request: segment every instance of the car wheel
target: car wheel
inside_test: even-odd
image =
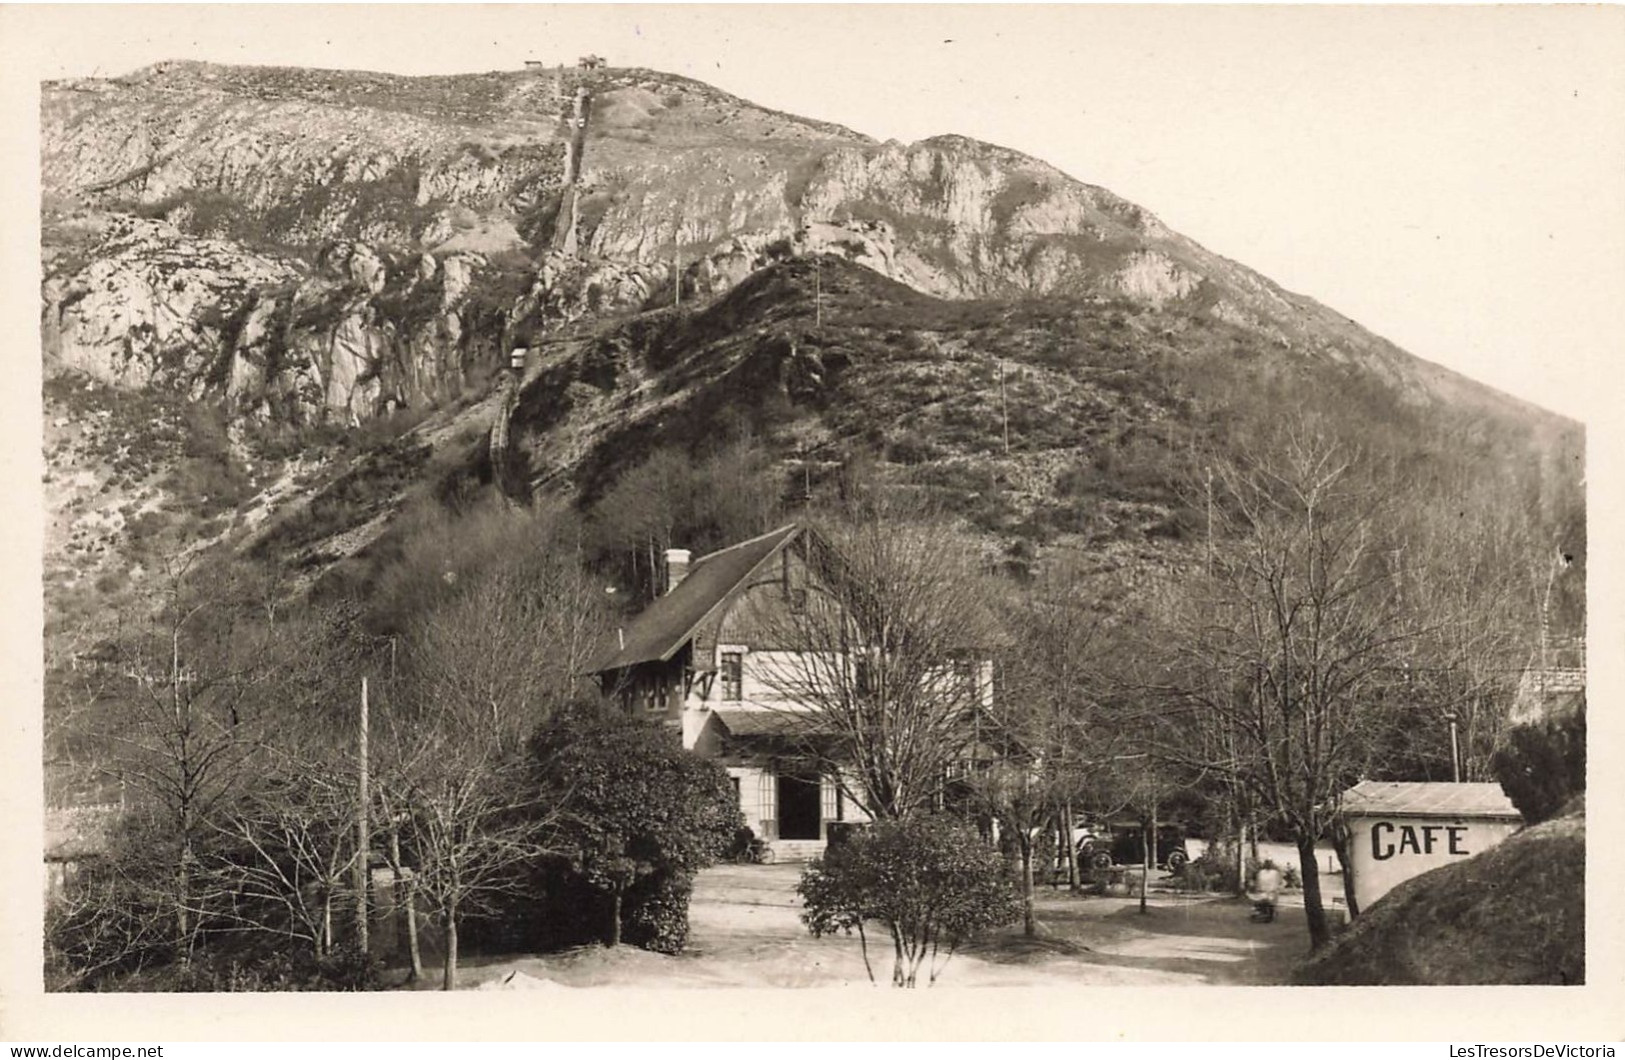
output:
[[[1168,870],[1171,872],[1177,873],[1183,865],[1187,863],[1188,857],[1183,851],[1173,851],[1167,858],[1166,862]]]
[[[1107,852],[1097,852],[1089,856],[1089,864],[1098,869],[1109,868],[1112,864],[1112,858]]]

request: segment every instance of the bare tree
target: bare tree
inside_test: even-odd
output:
[[[1223,468],[1219,477],[1225,543],[1216,548],[1208,575],[1188,578],[1179,623],[1165,635],[1177,675],[1168,686],[1194,726],[1209,731],[1196,757],[1189,746],[1168,745],[1169,754],[1227,774],[1290,830],[1299,849],[1308,924],[1315,948],[1330,940],[1313,846],[1334,824],[1336,796],[1355,780],[1384,727],[1395,718],[1396,682],[1426,629],[1405,598],[1383,498],[1362,479],[1354,457],[1310,435],[1290,436],[1273,460]],[[1216,748],[1226,748],[1227,758],[1213,760]]]
[[[200,856],[215,813],[253,774],[244,766],[258,750],[260,735],[269,719],[255,696],[276,666],[274,593],[244,577],[213,572],[206,578],[193,571],[190,560],[168,563],[149,608],[120,639],[118,664],[125,683],[124,707],[110,736],[119,749],[111,771],[151,802],[166,825],[159,833],[172,859],[167,888],[176,954],[184,961],[190,954],[218,881],[205,882],[199,871]]]
[[[558,512],[514,513],[496,533],[513,544],[494,563],[467,577],[454,596],[417,622],[408,641],[406,672],[396,692],[379,708],[375,792],[387,836],[389,856],[405,892],[397,897],[412,918],[419,905],[438,920],[444,936],[443,987],[456,987],[459,920],[489,910],[495,901],[524,887],[523,868],[546,850],[554,809],[540,802],[526,769],[525,740],[561,705],[580,694],[586,662],[601,637],[602,594],[579,566],[579,544],[572,524]]]
[[[262,932],[306,939],[324,953],[333,934],[322,930],[321,888],[322,862],[353,859],[353,842],[316,849],[329,840],[344,778],[323,755],[333,682],[349,671],[354,641],[341,616],[318,607],[284,612],[282,586],[247,567],[176,560],[166,564],[150,595],[125,616],[98,692],[104,703],[78,720],[91,726],[76,736],[105,752],[98,766],[128,790],[128,803],[109,849],[83,881],[105,906],[98,921],[69,919],[61,938],[77,950],[64,956],[82,978],[129,962],[86,940],[125,937],[137,963],[191,958],[204,934]],[[152,946],[151,918],[161,914],[167,928],[162,951]]]
[[[1449,745],[1441,738],[1447,714],[1459,719],[1462,781],[1492,780],[1491,759],[1505,743],[1508,715],[1522,663],[1537,654],[1540,634],[1543,565],[1554,568],[1553,558],[1529,523],[1527,514],[1508,508],[1504,495],[1486,490],[1469,495],[1430,514],[1413,536],[1417,560],[1407,564],[1407,592],[1437,616],[1408,679],[1416,698],[1430,705],[1436,724],[1417,727],[1434,759],[1442,758]]]
[[[213,866],[213,873],[229,885],[237,905],[249,907],[240,922],[248,928],[278,932],[307,942],[317,960],[331,956],[335,949],[335,907],[357,898],[347,881],[359,855],[354,828],[354,775],[347,755],[294,760],[280,756],[267,774],[215,824],[233,850]],[[257,907],[280,909],[284,915],[273,920]]]
[[[771,641],[787,649],[761,653],[761,678],[785,704],[784,716],[801,724],[803,754],[839,783],[846,795],[876,819],[901,817],[927,808],[942,797],[946,779],[975,755],[991,692],[990,646],[995,636],[983,572],[961,540],[940,524],[896,522],[881,514],[829,522],[816,529],[807,556],[812,576],[804,601],[755,616]]]
[[[1024,933],[1034,935],[1035,850],[1047,829],[1056,824],[1058,844],[1074,882],[1078,879],[1072,836],[1072,811],[1096,778],[1111,770],[1123,732],[1111,719],[1113,682],[1108,672],[1110,602],[1105,599],[1109,572],[1091,577],[1072,565],[1043,573],[1035,583],[1005,595],[997,657],[1000,678],[998,692],[984,707],[983,739],[998,753],[969,774],[968,785],[978,803],[999,825],[1015,846],[1020,862]]]
[[[669,447],[658,448],[642,463],[624,471],[592,508],[594,534],[600,546],[619,559],[630,582],[656,596],[663,591],[663,551],[672,546],[701,551],[765,532],[778,524],[780,487],[768,456],[746,437],[697,462],[680,450]]]
[[[137,813],[122,820],[110,836],[105,856],[90,861],[65,878],[60,892],[47,907],[45,921],[47,990],[78,990],[106,974],[133,971],[170,960],[175,944],[175,907],[169,885],[175,867],[166,835],[167,821],[154,821],[149,814]]]
[[[443,934],[442,989],[455,990],[459,956],[459,925],[464,917],[488,912],[497,898],[524,893],[528,882],[522,870],[546,851],[552,818],[550,808],[537,801],[520,763],[504,759],[464,742],[451,726],[425,736],[421,743],[424,758],[407,770],[406,798],[412,807],[406,840],[415,857],[413,894],[440,923]]]

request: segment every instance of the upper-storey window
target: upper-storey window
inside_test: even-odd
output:
[[[960,695],[973,702],[979,699],[978,665],[975,659],[958,658],[953,660],[953,669],[954,677]]]
[[[737,651],[726,651],[721,654],[720,670],[722,697],[723,701],[736,702],[742,700],[742,653]]]

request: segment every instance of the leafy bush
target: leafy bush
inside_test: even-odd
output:
[[[1199,893],[1204,893],[1210,890],[1212,886],[1212,879],[1207,869],[1196,861],[1182,863],[1177,872],[1175,878],[1176,886],[1181,890]]]
[[[128,992],[199,993],[250,992],[357,992],[383,989],[379,963],[351,950],[318,960],[299,947],[291,950],[263,947],[224,947],[200,952],[189,961],[173,963],[102,981],[96,988]]]
[[[1020,919],[1021,901],[1009,882],[1003,859],[968,826],[941,816],[878,822],[811,864],[796,887],[806,906],[801,918],[815,938],[838,932],[858,933],[871,982],[874,977],[868,954],[865,922],[879,921],[896,944],[892,985],[914,988],[920,967],[929,959],[928,983],[934,982],[959,945],[981,931]],[[941,965],[936,959],[945,950]]]
[[[606,942],[614,946],[623,939],[672,953],[686,941],[687,903],[692,873],[720,859],[743,821],[732,786],[723,767],[684,750],[665,729],[612,713],[579,709],[564,712],[537,733],[530,744],[539,780],[563,816],[556,845],[579,877],[611,901]]]
[[[1550,819],[1574,796],[1585,791],[1586,749],[1586,723],[1583,705],[1574,715],[1543,724],[1518,726],[1511,731],[1509,745],[1494,755],[1491,764],[1492,770],[1513,803],[1531,825]]]
[[[669,954],[679,954],[686,944],[689,930],[688,908],[692,890],[692,875],[685,872],[666,871],[653,873],[640,879],[627,893],[624,913],[626,942],[651,951]]]

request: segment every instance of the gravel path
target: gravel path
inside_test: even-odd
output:
[[[1292,963],[1308,950],[1302,916],[1288,910],[1272,924],[1252,924],[1244,900],[1153,891],[1148,914],[1140,914],[1136,899],[1074,896],[1065,890],[1042,890],[1037,897],[1039,935],[1027,939],[1016,926],[983,939],[945,964],[936,987],[1112,985],[1262,985],[1283,982]],[[623,947],[613,952],[594,946],[541,957],[470,962],[462,978],[466,987],[536,989],[562,986],[677,987],[870,987],[856,938],[813,939],[799,920],[800,903],[793,891],[802,867],[788,864],[767,866],[720,866],[699,874],[690,913],[691,941],[683,956],[668,957]],[[870,959],[883,986],[890,976],[890,945],[884,933],[870,940]]]

